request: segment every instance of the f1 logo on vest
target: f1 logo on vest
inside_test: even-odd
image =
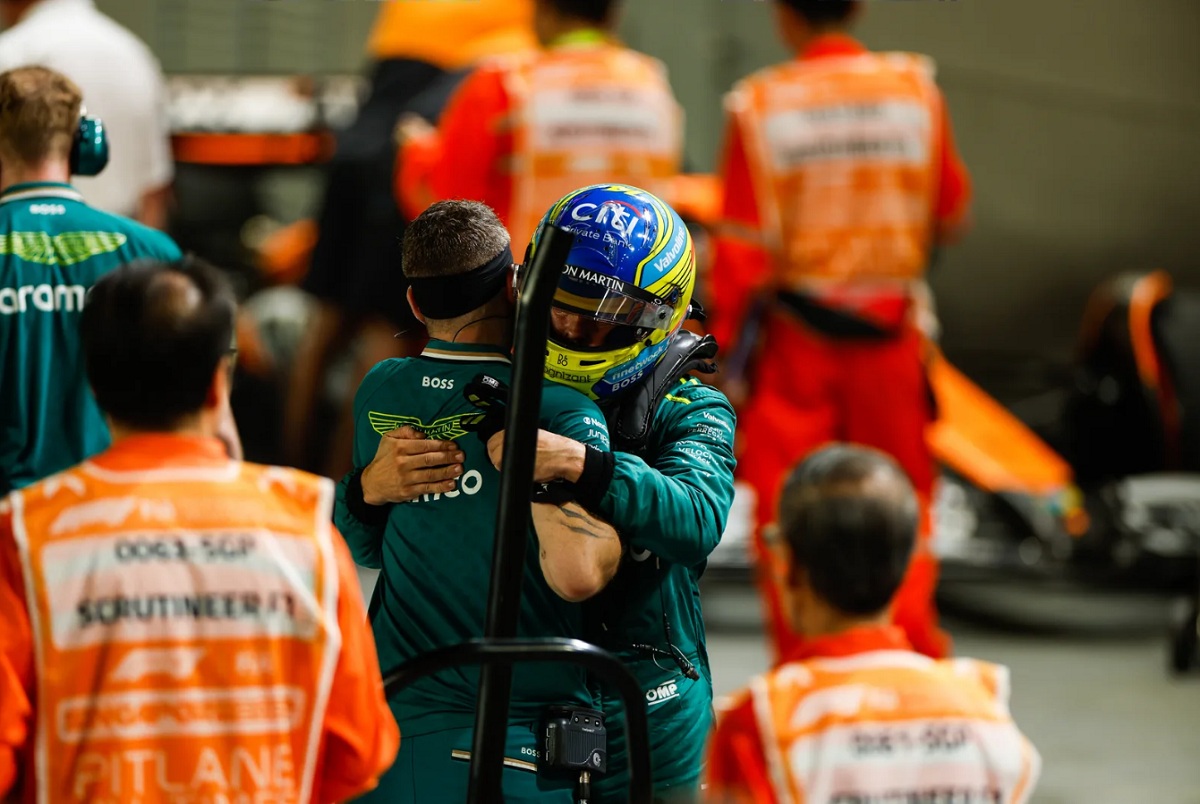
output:
[[[0,315],[13,315],[34,309],[46,312],[67,311],[81,311],[84,304],[87,288],[81,285],[57,285],[42,284],[17,287],[0,288]]]
[[[578,204],[571,212],[571,216],[574,220],[583,222],[594,220],[598,223],[608,225],[627,239],[631,238],[633,232],[640,219],[637,215],[630,213],[633,207],[622,202],[614,201],[607,201],[600,205],[589,203]],[[592,211],[598,208],[598,212]]]

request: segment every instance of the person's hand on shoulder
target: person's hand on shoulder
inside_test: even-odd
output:
[[[444,493],[453,491],[463,470],[464,454],[455,442],[430,440],[422,433],[411,427],[405,426],[389,432],[382,436],[374,458],[363,471],[361,478],[364,501],[371,505],[407,502],[426,494]]]

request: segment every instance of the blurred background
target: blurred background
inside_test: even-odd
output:
[[[1078,443],[1107,439],[1105,427],[1140,422],[1122,436],[1130,452],[1162,438],[1154,393],[1144,394],[1126,332],[1101,358],[1080,351],[1088,298],[1117,274],[1163,270],[1174,283],[1171,369],[1180,388],[1200,381],[1200,224],[1200,46],[1200,3],[1195,0],[881,0],[870,3],[856,33],[872,49],[912,50],[932,55],[975,192],[973,228],[961,243],[938,255],[930,274],[946,358],[996,401],[991,420],[1013,417],[981,451],[1029,438],[1031,455],[1061,459],[1063,484],[997,488],[949,459],[938,505],[938,545],[945,567],[940,598],[959,652],[1005,663],[1013,669],[1014,714],[1044,755],[1044,774],[1035,801],[1045,804],[1200,803],[1200,678],[1184,673],[1195,657],[1197,568],[1200,564],[1200,454],[1175,465],[1118,456],[1106,470],[1081,479]],[[176,165],[169,230],[181,245],[235,272],[254,319],[260,352],[245,348],[236,404],[249,459],[277,460],[282,376],[306,321],[308,301],[292,287],[315,234],[302,223],[316,215],[334,130],[349,124],[364,90],[365,42],[381,3],[376,0],[96,0],[99,8],[146,41],[166,72]],[[769,3],[758,0],[626,0],[621,31],[626,44],[662,59],[687,116],[687,170],[713,172],[722,131],[721,97],[739,77],[788,57],[775,32]],[[729,693],[767,663],[758,600],[747,580],[746,533],[733,524],[704,582],[717,693]],[[1128,307],[1113,301],[1104,320],[1122,331]],[[1083,407],[1092,427],[1064,433],[1064,422]],[[1086,539],[1065,520],[1067,507],[1089,520]],[[1195,394],[1184,416],[1188,439],[1198,433]],[[329,400],[352,379],[345,367],[330,378]],[[332,400],[315,414],[328,422],[338,415]],[[284,137],[221,139],[227,133]]]
[[[1200,203],[1200,48],[1194,46],[1200,7],[1194,0],[1003,0],[882,0],[870,3],[857,32],[872,49],[912,49],[935,57],[962,153],[976,181],[975,226],[965,241],[943,254],[931,274],[950,358],[1001,396],[1023,396],[1048,363],[1068,361],[1087,295],[1101,279],[1121,270],[1167,267],[1179,284],[1200,280],[1200,228],[1190,223]],[[355,76],[365,65],[364,46],[380,0],[98,0],[98,7],[146,41],[169,76]],[[621,30],[628,45],[663,59],[687,116],[687,154],[691,170],[712,171],[721,135],[721,96],[738,78],[787,56],[772,27],[769,4],[750,0],[639,0],[626,3]],[[283,222],[312,213],[319,188],[311,175],[271,177],[248,199],[203,193],[206,177],[218,186],[217,171],[180,175],[180,234],[203,217],[221,214],[233,218],[253,204]],[[201,103],[191,114],[174,109],[181,127],[196,127],[222,113]]]

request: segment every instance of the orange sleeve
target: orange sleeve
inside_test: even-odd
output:
[[[705,800],[709,804],[774,804],[777,799],[771,785],[764,752],[749,694],[741,693],[734,707],[718,717],[717,724],[710,741],[706,767],[707,782]]]
[[[711,272],[711,284],[706,299],[711,305],[709,330],[717,340],[724,355],[731,355],[739,346],[738,341],[753,299],[769,279],[769,261],[762,239],[762,227],[759,207],[740,126],[735,116],[731,114],[728,119],[720,168],[722,191],[721,216],[714,245],[714,260]]]
[[[31,627],[24,597],[24,584],[15,540],[12,531],[11,513],[7,509],[0,516],[0,611],[4,612],[0,625],[0,800],[4,800],[15,787],[32,739],[34,675],[34,662]]]
[[[398,188],[403,210],[413,218],[434,201],[449,199],[468,199],[482,201],[492,207],[506,224],[511,204],[511,176],[505,162],[512,152],[510,101],[501,68],[481,67],[472,72],[455,91],[441,117],[435,134],[404,141],[399,165]]]
[[[941,108],[941,147],[940,180],[935,213],[939,235],[953,236],[965,227],[972,198],[972,188],[970,176],[957,148],[949,115],[945,102],[942,97]]]
[[[328,802],[348,800],[375,788],[380,777],[392,764],[398,751],[400,736],[398,727],[384,697],[383,687],[375,645],[363,604],[356,571],[347,546],[336,530],[333,535],[339,583],[338,617],[342,638],[341,650],[324,722],[324,748],[315,801]]]

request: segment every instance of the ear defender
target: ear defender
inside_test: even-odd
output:
[[[99,118],[88,116],[86,110],[82,110],[78,128],[70,151],[70,170],[73,175],[86,176],[94,176],[100,173],[108,163],[109,150],[105,127]]]

